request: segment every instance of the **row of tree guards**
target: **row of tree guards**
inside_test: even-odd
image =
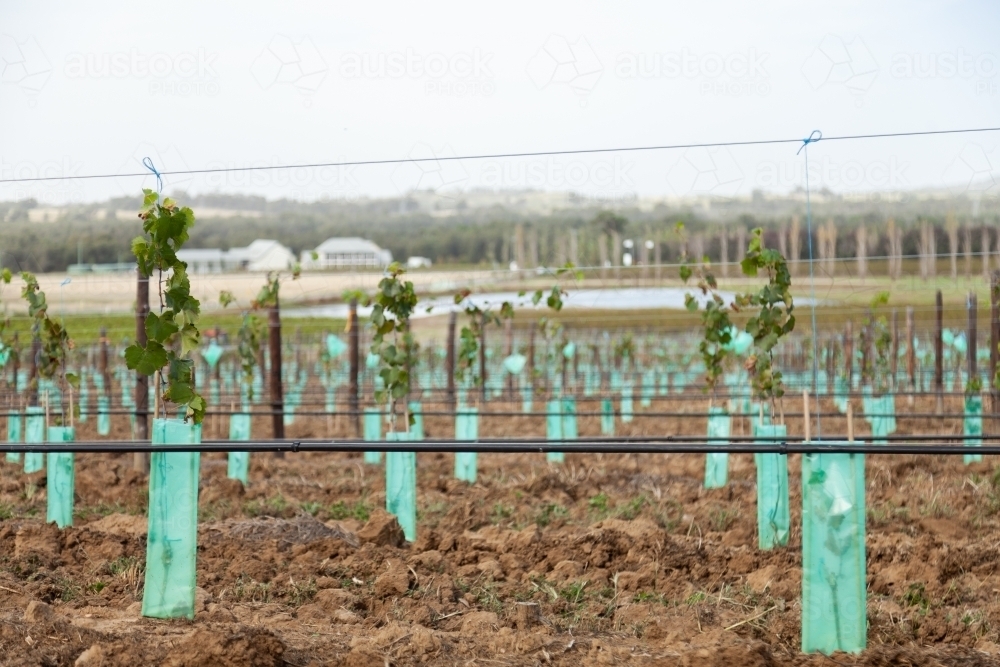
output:
[[[802,647],[805,652],[859,651],[866,643],[864,461],[861,453],[823,452],[802,455],[802,518],[803,582]],[[134,385],[132,417],[136,439],[150,439],[164,449],[136,453],[135,463],[150,472],[149,524],[143,614],[155,617],[193,617],[194,602],[197,507],[200,453],[169,448],[201,443],[203,427],[168,419],[154,419],[149,430],[149,384],[141,374]],[[824,342],[826,368],[811,368],[804,357],[788,359],[799,368],[795,385],[804,389],[802,413],[816,416],[803,422],[807,442],[821,425],[818,399],[810,403],[809,388],[832,395],[837,409],[848,418],[847,442],[854,441],[851,390],[861,385],[863,415],[870,422],[874,439],[887,438],[895,429],[895,390],[918,391],[913,310],[906,312],[905,371],[899,372],[900,340],[897,314],[891,318],[890,384],[873,392],[873,357],[878,351],[873,317],[860,327],[861,339],[858,350],[852,324],[848,321],[842,340]],[[725,376],[729,405],[714,404],[708,413],[707,441],[722,444],[733,441],[733,415],[752,415],[751,436],[763,450],[756,453],[758,547],[766,550],[786,547],[791,533],[787,455],[766,449],[765,445],[788,437],[781,408],[753,403],[738,390],[747,380],[737,370]],[[995,274],[991,283],[989,371],[986,384],[980,381],[976,296],[968,298],[968,327],[961,340],[943,327],[943,300],[938,292],[933,340],[933,389],[939,412],[943,411],[947,360],[963,354],[966,360],[965,441],[970,446],[982,442],[981,404],[977,416],[975,402],[983,386],[994,387],[1000,331],[1000,280]],[[347,330],[347,412],[364,440],[416,443],[425,439],[422,404],[412,401],[405,408],[415,419],[402,430],[388,430],[385,411],[361,406],[363,366],[357,303],[352,301]],[[569,392],[569,374],[590,373],[599,363],[580,362],[576,347],[561,343],[557,362],[548,362],[550,389],[545,395],[546,438],[551,441],[572,441],[579,437],[577,396]],[[445,358],[443,397],[455,421],[455,441],[474,443],[479,440],[480,407],[488,398],[488,383],[471,387],[455,383],[455,315],[450,316]],[[280,313],[277,301],[268,310],[268,364],[260,364],[261,376],[267,372],[267,405],[274,439],[284,439],[287,416],[284,387],[289,386],[289,398],[301,391],[299,362],[293,362],[297,376],[290,378],[283,371]],[[408,541],[417,539],[416,454],[412,451],[387,451],[385,457],[386,507],[398,517]],[[47,465],[47,519],[62,527],[72,524],[74,454],[69,443],[65,450],[49,455]],[[71,404],[68,419],[51,426],[47,408],[31,405],[21,414],[8,417],[8,442],[72,443],[75,438]],[[620,396],[620,410],[609,409],[611,398],[599,394],[602,432],[613,436],[615,418],[631,417],[634,386],[621,374],[600,381]],[[728,453],[715,451],[706,456],[705,487],[718,489],[728,484]],[[251,429],[249,403],[241,400],[240,411],[231,410],[230,442],[250,441]],[[112,374],[106,340],[101,342],[97,367],[91,378],[100,391],[110,393]],[[455,477],[475,484],[477,463],[475,451],[456,453]],[[149,309],[149,281],[140,279],[137,295],[137,341],[145,336],[143,313]],[[248,482],[248,453],[230,453],[228,476]],[[519,370],[508,369],[503,388],[513,393],[515,379],[536,359],[531,348]],[[28,452],[23,459],[27,474],[46,467],[42,453]],[[485,340],[479,348],[479,376],[487,380],[490,369]],[[380,465],[383,459],[375,447],[364,455],[367,465]],[[505,333],[505,361],[514,355],[512,331]],[[546,459],[556,466],[564,461],[562,451],[549,451]],[[834,384],[832,393],[821,389],[820,373],[825,384]],[[844,373],[836,374],[839,353]],[[8,453],[10,463],[21,461]],[[901,376],[910,386],[899,386]]]

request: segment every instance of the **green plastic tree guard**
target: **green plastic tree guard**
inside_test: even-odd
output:
[[[380,408],[367,408],[364,410],[363,427],[363,437],[364,441],[377,442],[382,440],[382,416]],[[364,454],[364,463],[373,465],[377,465],[381,463],[381,452],[366,452]]]
[[[416,541],[416,452],[387,452],[386,459],[386,509],[397,517],[407,541],[412,542]],[[386,441],[410,441],[414,439],[410,432],[388,432]]]
[[[724,407],[714,406],[709,409],[707,429],[708,444],[728,444],[731,432],[731,419]],[[722,488],[726,485],[728,476],[728,453],[707,453],[706,458],[706,467],[704,484],[705,488]]]
[[[98,435],[103,436],[109,435],[111,430],[109,408],[109,400],[106,395],[100,394],[97,399],[98,414],[97,421],[97,427]]]
[[[7,425],[7,442],[12,443],[18,443],[22,442],[22,417],[18,414],[9,414]],[[6,461],[11,462],[20,462],[21,458],[20,453],[12,452],[6,453]]]
[[[562,402],[558,399],[547,401],[546,408],[546,431],[548,440],[563,440],[563,434]],[[560,463],[564,462],[565,457],[563,452],[548,452],[546,458],[549,463]]]
[[[774,453],[756,453],[755,458],[757,470],[757,504],[759,549],[768,550],[788,544],[790,530],[789,500],[787,456]],[[755,425],[753,430],[754,438],[786,438],[786,427],[782,425]],[[765,443],[773,443],[772,439]]]
[[[149,490],[149,513],[145,581],[142,605],[142,616],[160,618],[194,618],[196,576],[197,508],[200,453],[169,451],[170,445],[197,444],[200,440],[200,430],[179,419],[155,419],[153,423],[152,444],[161,446],[163,451],[154,451],[151,456]]]
[[[456,440],[467,441],[474,441],[478,439],[478,409],[470,407],[461,407],[456,414]],[[477,471],[477,454],[473,452],[457,452],[455,456],[455,477],[471,484],[476,483]]]
[[[409,431],[413,434],[413,439],[419,440],[423,440],[425,436],[424,429],[424,419],[422,413],[422,406],[420,402],[410,402],[408,405],[409,412],[413,418],[413,424],[409,427]]]
[[[563,397],[561,406],[562,416],[562,436],[564,440],[574,440],[578,438],[578,427],[575,398],[571,397]]]
[[[24,442],[28,444],[39,444],[45,442],[45,418],[44,409],[39,406],[30,406],[26,408]],[[29,474],[40,471],[44,466],[44,453],[26,453],[24,457],[24,472]]]
[[[965,399],[965,410],[963,426],[966,447],[979,447],[982,443],[981,437],[983,433],[982,420],[982,398],[978,395],[968,395]],[[970,454],[964,454],[963,460],[965,464],[981,462],[984,457],[980,454]]]
[[[634,417],[634,411],[633,388],[632,384],[628,383],[622,386],[621,403],[621,420],[626,423],[630,423]]]
[[[803,455],[802,460],[802,532],[802,650],[806,653],[820,652],[829,655],[835,651],[860,652],[866,647],[866,592],[865,495],[864,455],[859,454],[832,453]]]
[[[72,525],[75,484],[74,455],[71,451],[59,453],[49,453],[47,461],[47,476],[46,483],[47,505],[46,521],[50,523],[54,521],[59,529]],[[49,427],[48,432],[48,442],[53,443],[74,442],[74,429],[70,427]]]
[[[248,485],[249,452],[229,452],[228,460],[227,478],[240,480],[244,485]],[[246,413],[231,414],[230,420],[229,439],[233,441],[249,441],[251,436],[251,415]]]
[[[601,402],[601,433],[605,436],[613,436],[615,433],[615,425],[613,403],[610,398],[604,398]]]

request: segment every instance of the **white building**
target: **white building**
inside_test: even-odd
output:
[[[219,273],[227,271],[246,271],[257,272],[278,271],[291,269],[295,262],[295,256],[290,250],[275,240],[264,240],[258,239],[246,247],[238,247],[225,251],[218,249],[183,249],[177,252],[178,258],[187,263],[189,273],[203,274],[208,273]]]
[[[237,268],[253,272],[279,271],[291,269],[295,263],[295,255],[286,247],[274,240],[266,240],[258,239],[245,248],[234,248],[228,251],[226,260],[232,264],[239,264]]]
[[[382,268],[389,265],[392,261],[392,253],[381,248],[371,241],[357,237],[347,237],[345,238],[329,238],[312,251],[304,251],[302,255],[301,264],[304,269],[370,268]]]
[[[407,259],[407,268],[412,269],[429,268],[432,266],[432,262],[429,258],[418,256],[412,256]]]

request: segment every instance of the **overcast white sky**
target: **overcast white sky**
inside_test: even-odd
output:
[[[502,3],[184,2],[6,2],[0,5],[0,178],[136,171],[147,155],[163,170],[175,169],[796,137],[820,128],[825,135],[1000,126],[1000,4],[994,1],[822,2],[506,2]],[[167,178],[166,190],[239,192],[304,199],[391,195],[419,187],[451,193],[475,187],[571,190],[614,201],[641,195],[747,194],[756,188],[786,191],[803,184],[802,158],[792,145],[523,159]],[[938,138],[821,143],[809,149],[814,185],[845,193],[975,184],[995,197],[1000,179],[1000,133]],[[0,200],[89,201],[138,192],[152,178],[0,185]]]

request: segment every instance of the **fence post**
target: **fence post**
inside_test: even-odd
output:
[[[939,415],[943,413],[943,300],[942,293],[939,289],[936,293],[936,313],[935,336],[934,346],[935,348],[935,367],[934,384],[936,396],[936,411]]]
[[[487,384],[486,361],[486,347],[487,343],[486,334],[486,326],[487,322],[485,312],[481,315],[480,326],[480,337],[479,360],[481,384],[481,399],[484,403],[487,398]]]
[[[357,298],[351,298],[349,306],[348,327],[349,351],[348,408],[356,436],[361,438],[361,432],[359,406],[359,391],[360,333],[357,318]]]
[[[504,323],[505,334],[504,353],[505,358],[513,355],[513,328],[511,319],[506,319]],[[506,393],[509,400],[513,400],[514,394],[514,376],[507,372],[506,387]]]
[[[991,275],[991,285],[990,294],[991,302],[990,325],[990,359],[989,384],[991,397],[992,411],[994,418],[1000,413],[1000,392],[995,385],[995,379],[997,371],[998,361],[1000,361],[1000,272],[994,271]],[[995,430],[995,421],[992,425]]]
[[[892,339],[890,367],[891,376],[891,386],[894,392],[897,386],[898,364],[899,338],[899,332],[898,311],[894,308],[892,311]]]
[[[849,394],[853,386],[852,380],[853,378],[853,359],[854,355],[853,322],[849,319],[846,323],[843,344],[845,367],[845,374],[847,385],[847,389]]]
[[[455,340],[457,317],[456,311],[449,314],[447,337],[446,357],[445,361],[446,383],[446,398],[448,406],[453,409],[455,405]]]
[[[284,412],[282,380],[282,371],[280,305],[276,294],[274,303],[268,310],[268,340],[270,364],[269,388],[272,414],[272,438],[277,439],[284,439]],[[283,458],[283,452],[275,452],[275,458]]]
[[[148,376],[136,372],[135,391],[135,436],[137,440],[149,440],[148,415],[148,401],[149,381]],[[147,339],[145,320],[149,310],[149,277],[143,275],[142,271],[137,271],[136,314],[136,343],[140,346],[145,346]],[[136,452],[133,456],[133,468],[145,474],[149,474],[150,457],[148,453]]]
[[[977,359],[978,300],[975,292],[970,292],[968,296],[967,305],[967,357],[968,369],[966,383],[972,382],[978,376]]]

